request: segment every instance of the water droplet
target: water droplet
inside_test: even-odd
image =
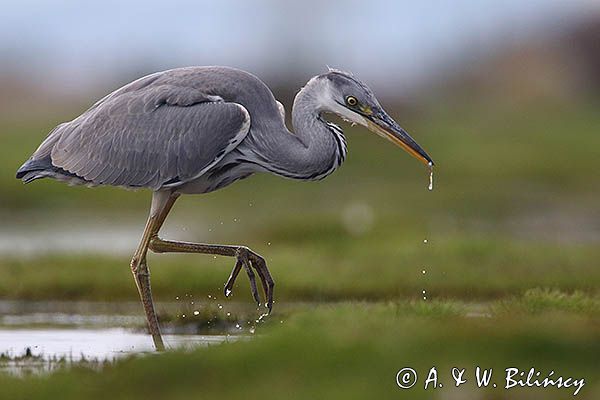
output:
[[[266,313],[264,313],[260,315],[257,321],[257,323],[260,322],[262,322],[263,319],[269,315]]]
[[[428,298],[425,296],[423,296],[423,300],[426,300]]]
[[[426,240],[425,238],[423,241],[424,244],[427,244],[428,242],[427,238]]]
[[[251,327],[249,331],[252,335],[253,334],[255,333],[255,327]]]
[[[433,166],[431,162],[429,162],[430,175],[429,176],[429,183],[428,190],[431,191],[433,190]]]
[[[240,330],[242,329],[239,323],[236,323],[235,327]]]
[[[236,222],[237,222],[237,218],[234,218],[233,221]]]
[[[267,245],[270,246],[271,244],[271,242],[268,242]]]
[[[179,300],[179,296],[176,296],[175,299],[178,300]]]
[[[227,316],[231,316],[231,313],[229,312],[226,313]]]
[[[217,256],[215,255],[212,257],[215,259],[217,259]]]
[[[182,314],[182,318],[185,318],[187,316],[184,314]]]
[[[424,290],[421,292],[424,294],[427,292]]]
[[[426,270],[422,270],[422,274],[426,274]]]
[[[197,310],[196,310],[192,313],[196,316],[200,314],[201,313]]]
[[[207,297],[208,297],[209,299],[213,297],[209,294]]]
[[[221,309],[224,307],[220,304],[218,304],[218,308]]]

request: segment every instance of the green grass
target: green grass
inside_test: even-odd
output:
[[[188,353],[175,353],[124,360],[105,367],[101,372],[79,369],[58,372],[50,376],[23,380],[0,376],[3,396],[13,399],[99,399],[108,397],[118,399],[165,399],[214,398],[244,399],[285,398],[295,399],[318,398],[345,399],[384,398],[421,398],[444,397],[502,399],[530,398],[561,399],[572,397],[572,389],[543,389],[527,388],[504,390],[503,370],[509,367],[517,367],[527,371],[533,366],[544,375],[554,370],[556,374],[584,378],[586,383],[577,398],[594,398],[599,389],[600,369],[597,362],[600,345],[598,326],[590,319],[580,315],[565,315],[560,321],[549,317],[547,312],[513,315],[501,314],[486,318],[468,318],[457,308],[451,310],[444,304],[398,303],[393,302],[385,304],[344,303],[301,309],[281,322],[274,314],[251,341],[224,344]],[[395,374],[403,367],[413,367],[421,378],[414,388],[404,391],[396,387]],[[500,387],[483,389],[476,388],[473,377],[475,366],[493,369],[493,381]],[[426,374],[433,365],[444,388],[423,390]],[[453,388],[450,372],[452,367],[465,368],[468,382],[459,388]]]
[[[579,291],[571,293],[567,293],[555,290],[535,288],[526,291],[523,296],[515,297],[500,301],[494,308],[496,313],[503,314],[501,313],[541,314],[545,312],[559,312],[573,314],[585,314],[600,317],[600,299],[596,297],[590,297]]]
[[[559,247],[543,243],[524,243],[512,240],[468,237],[433,238],[426,244],[385,231],[364,240],[341,232],[334,241],[316,232],[307,234],[308,239],[300,243],[293,239],[278,235],[279,241],[269,246],[257,246],[266,256],[276,283],[276,300],[284,302],[318,300],[420,298],[425,289],[429,298],[454,298],[466,301],[483,301],[520,293],[531,287],[545,287],[568,291],[596,292],[600,286],[600,271],[593,260],[600,259],[600,248],[596,245],[564,245]],[[129,269],[127,256],[63,255],[28,258],[5,258],[0,261],[0,297],[16,299],[136,300],[137,294]],[[151,255],[148,262],[151,267],[153,290],[157,299],[167,301],[187,293],[204,298],[208,294],[222,296],[221,289],[233,265],[233,259],[200,255]],[[240,276],[234,292],[234,299],[251,301],[247,277]]]

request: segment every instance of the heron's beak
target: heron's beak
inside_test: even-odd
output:
[[[431,167],[435,164],[428,154],[417,144],[413,138],[388,115],[383,110],[367,118],[367,128],[382,137],[392,142],[406,151],[414,157],[426,165]]]

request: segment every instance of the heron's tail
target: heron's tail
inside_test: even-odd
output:
[[[85,179],[52,164],[52,161],[50,155],[42,158],[31,158],[24,163],[17,171],[16,176],[17,179],[21,179],[25,183],[29,183],[35,180],[47,177],[63,181],[67,181],[71,184],[89,184]]]
[[[21,179],[24,183],[28,183],[51,175],[53,170],[57,168],[51,164],[49,157],[42,159],[35,159],[31,158],[24,163],[17,171],[16,176],[17,179]]]

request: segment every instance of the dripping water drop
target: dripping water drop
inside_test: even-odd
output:
[[[428,188],[430,192],[431,191],[433,190],[433,165],[430,161],[429,164],[429,168],[430,172],[429,179],[429,184]]]

